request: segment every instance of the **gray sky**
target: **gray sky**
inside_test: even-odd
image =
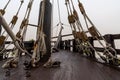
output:
[[[120,34],[120,21],[119,23],[120,19],[120,0],[81,0],[81,2],[82,2],[87,13],[90,18],[96,26],[97,28],[100,32],[100,33],[105,34]],[[67,11],[65,5],[65,0],[59,0],[60,4],[60,8],[61,16],[62,23],[66,24],[64,26],[64,28],[63,33],[66,34],[71,33],[71,30],[68,23],[67,17],[68,15],[67,16]],[[7,9],[6,8],[6,13],[4,17],[5,17],[8,23],[9,23],[19,6],[18,5],[20,4],[20,0],[12,0]],[[30,23],[35,24],[37,24],[38,17],[37,14],[38,16],[39,2],[42,0],[35,0],[32,10],[30,19]],[[19,14],[19,19],[18,23],[15,27],[14,32],[15,33],[18,31],[21,20],[22,20],[25,13],[25,10],[29,0],[25,0],[24,5],[23,5],[20,13]],[[56,1],[58,0],[54,0],[53,9],[53,26],[55,26],[58,22],[59,24],[58,13],[57,3]],[[35,34],[36,29],[31,27],[28,27],[27,40],[30,39],[35,38]],[[0,0],[0,9],[2,9],[5,5],[8,0]],[[75,7],[77,10],[79,14],[82,21],[82,17],[79,11],[78,6],[77,0],[73,0],[74,2]],[[54,33],[54,35],[55,37],[57,33],[58,35],[59,30],[59,27],[57,27],[53,29]],[[53,2],[53,0],[50,1]]]

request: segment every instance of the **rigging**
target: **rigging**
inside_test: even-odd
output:
[[[21,1],[21,3],[17,12],[16,15],[14,15],[11,21],[8,25],[11,29],[11,31],[14,27],[18,19],[18,15],[22,6],[22,5],[24,1],[22,0]],[[3,45],[5,45],[3,43],[8,39],[9,35],[8,33],[6,36],[4,36],[6,31],[3,31],[1,35],[3,36],[0,36],[1,42],[0,44]],[[5,52],[6,48],[8,48],[12,43],[12,42],[4,48],[0,53]]]
[[[97,30],[95,26],[92,22],[87,15],[83,6],[81,2],[78,0],[78,4],[80,11],[84,18],[86,26],[88,30],[89,31],[84,31],[84,30],[79,19],[77,12],[75,9],[74,5],[72,0],[71,1],[71,3],[69,0],[65,0],[66,7],[68,12],[68,20],[70,25],[75,39],[78,45],[78,49],[82,49],[84,52],[84,49],[89,47],[95,51],[100,57],[102,60],[108,63],[109,63],[109,60],[113,61],[113,65],[115,63],[116,65],[115,60],[117,59],[116,52],[110,45],[108,48],[109,42],[108,44],[107,42],[102,36],[98,30]],[[104,53],[106,56],[106,58],[104,57],[94,49],[94,48],[90,43],[88,40],[88,36],[87,36],[86,32],[89,32],[94,39],[95,37],[98,41],[103,47],[104,48],[106,53]],[[101,37],[105,42],[107,44],[106,47],[105,47],[99,39],[98,37]],[[88,22],[93,26],[89,28],[88,23]],[[113,52],[112,54],[109,50],[112,50]],[[71,7],[70,3],[71,5],[72,3],[72,9]],[[90,54],[91,56],[91,53],[89,50]],[[86,50],[88,50],[87,48]],[[78,30],[80,31],[77,31]]]
[[[60,26],[60,32],[59,32],[57,40],[53,48],[53,50],[58,51],[57,49],[61,39],[61,36],[63,27],[63,23],[61,21],[60,8],[59,4],[59,0],[57,0],[58,10],[59,20],[59,24],[58,22],[57,26]]]
[[[9,0],[3,9],[0,9],[1,14],[4,15],[5,13],[5,11],[9,4],[11,0]]]

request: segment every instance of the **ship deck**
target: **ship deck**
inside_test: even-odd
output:
[[[104,65],[88,59],[79,55],[78,53],[75,53],[67,51],[61,51],[57,53],[53,53],[52,56],[53,60],[57,60],[61,61],[61,66],[57,68],[43,68],[42,66],[38,68],[31,69],[30,74],[31,72],[31,76],[29,77],[25,77],[25,70],[23,68],[23,59],[25,58],[21,58],[21,62],[19,63],[19,67],[15,69],[13,69],[9,72],[11,72],[11,75],[8,77],[3,76],[5,75],[5,70],[4,70],[0,68],[0,80],[120,80],[120,71],[118,71],[118,70],[111,67],[107,66]],[[1,61],[0,63],[0,67],[2,65],[4,61]]]

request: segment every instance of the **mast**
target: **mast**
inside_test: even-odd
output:
[[[0,35],[1,37],[2,25],[1,27],[2,22],[1,24],[2,21],[2,18],[0,16]],[[3,54],[0,54],[0,60],[4,59],[3,58]],[[0,45],[0,52],[2,49],[2,45]]]
[[[0,18],[0,35],[1,37],[2,26],[1,27],[2,22],[1,24],[2,18]]]
[[[45,8],[44,12],[44,16],[43,29],[43,33],[45,34],[45,38],[46,50],[47,50],[46,54],[42,57],[41,56],[41,61],[42,61],[46,62],[49,58],[51,54],[51,21],[52,7],[52,3],[51,5],[50,0],[43,0],[40,4],[39,16],[38,23],[39,26],[40,22],[40,18],[42,17],[40,17],[42,10],[42,6],[43,4],[44,6],[43,1],[45,1],[45,6],[44,10]],[[39,27],[41,27],[40,25]]]

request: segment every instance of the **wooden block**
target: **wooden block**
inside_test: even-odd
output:
[[[96,38],[94,37],[99,37],[99,35],[94,26],[93,26],[88,29],[90,33],[92,36],[92,37]]]

